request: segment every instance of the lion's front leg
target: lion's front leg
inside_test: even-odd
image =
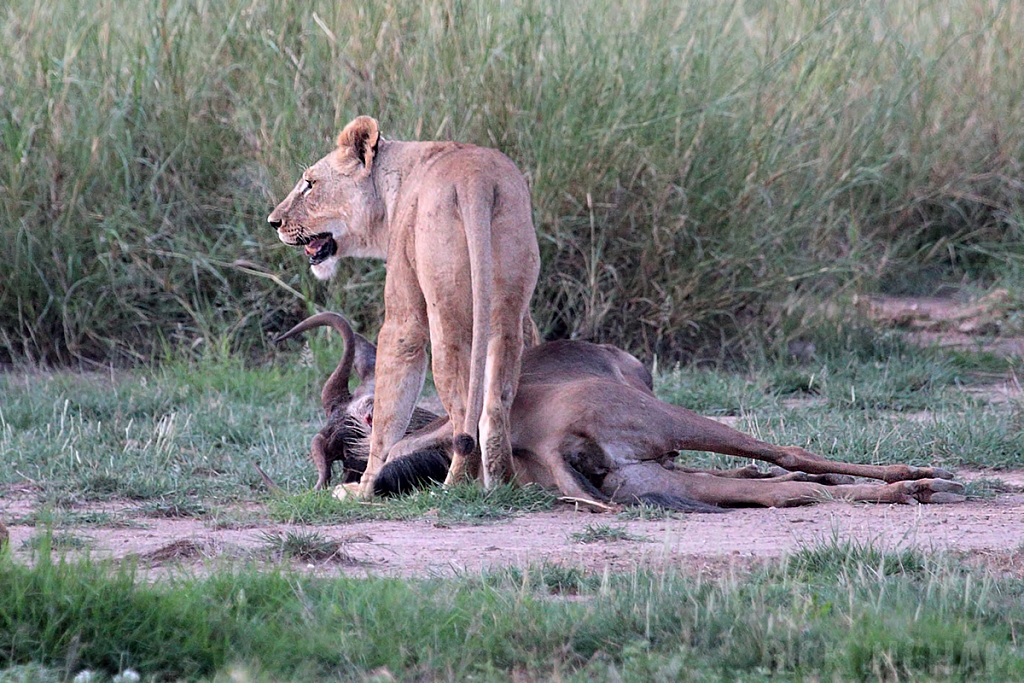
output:
[[[372,496],[373,482],[377,474],[386,461],[390,449],[405,435],[418,397],[424,382],[427,365],[427,347],[428,335],[426,326],[411,316],[402,315],[397,323],[387,314],[378,338],[374,408],[368,460],[366,469],[359,483],[359,493],[363,498]]]

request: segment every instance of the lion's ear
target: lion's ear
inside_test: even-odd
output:
[[[337,140],[338,150],[357,160],[369,170],[375,156],[379,139],[379,126],[376,120],[368,116],[359,116],[344,127]]]

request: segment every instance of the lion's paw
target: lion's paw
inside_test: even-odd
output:
[[[365,501],[373,498],[373,494],[372,483],[369,484],[357,483],[352,482],[335,486],[332,492],[332,496],[340,501],[351,499]]]
[[[332,496],[338,500],[343,501],[349,499],[353,499],[358,500],[362,498],[360,485],[357,483],[348,483],[335,486],[332,492]]]

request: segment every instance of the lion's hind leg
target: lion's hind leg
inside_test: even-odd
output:
[[[471,439],[460,439],[461,427],[464,423],[468,410],[467,404],[470,378],[470,358],[467,352],[472,344],[472,334],[469,324],[462,320],[450,319],[430,309],[430,333],[433,377],[438,396],[448,416],[451,427],[448,433],[454,437],[451,464],[444,483],[449,486],[474,478],[479,470],[479,449],[475,443],[476,433],[468,435]],[[461,441],[472,441],[468,445]]]
[[[523,347],[523,330],[517,323],[493,336],[488,346],[485,380],[486,386],[479,430],[484,484],[486,489],[511,481],[513,475],[510,418],[511,407],[518,383]]]

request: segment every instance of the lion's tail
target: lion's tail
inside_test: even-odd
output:
[[[456,453],[464,458],[469,458],[475,448],[487,384],[486,370],[491,318],[491,304],[493,292],[493,257],[491,237],[491,222],[494,192],[493,188],[471,187],[459,203],[463,210],[463,222],[467,241],[472,289],[472,317],[473,321],[467,405],[467,409],[461,433],[455,433],[454,444]]]

